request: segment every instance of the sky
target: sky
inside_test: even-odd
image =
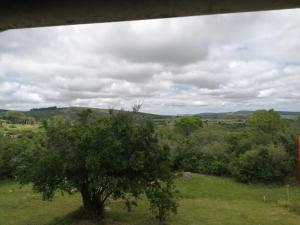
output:
[[[143,103],[142,111],[159,114],[191,114],[203,112],[224,112],[242,110],[271,109],[279,110],[300,111],[300,9],[288,10],[189,17],[123,22],[11,30],[0,32],[0,109],[26,110],[33,108],[56,106],[61,107],[78,106],[102,108],[129,109],[136,103]]]

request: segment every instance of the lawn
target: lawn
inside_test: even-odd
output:
[[[289,201],[291,203],[300,201],[300,187],[294,186],[289,187],[283,186],[247,185],[234,182],[230,179],[194,174],[191,179],[177,178],[177,187],[181,194],[180,206],[177,215],[172,217],[168,220],[168,224],[173,225],[296,225],[300,224],[300,216],[297,212],[297,206],[293,212],[286,206]],[[96,224],[83,220],[70,222],[75,215],[73,212],[80,207],[81,201],[79,194],[71,196],[58,194],[52,202],[42,201],[40,195],[31,191],[30,186],[25,186],[21,190],[16,182],[8,181],[2,181],[0,184],[0,225],[66,225],[70,224],[75,225],[91,225]],[[138,207],[134,208],[132,212],[127,212],[124,208],[122,201],[111,201],[109,205],[106,209],[106,219],[104,224],[111,225],[145,225],[156,224],[151,217],[148,211],[148,206],[146,201],[140,199]]]

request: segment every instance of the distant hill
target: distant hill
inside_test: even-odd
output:
[[[195,116],[199,116],[206,119],[244,119],[250,116],[254,111],[237,111],[235,112],[230,112],[212,113],[213,112],[195,114]],[[294,117],[300,116],[300,112],[282,111],[275,111],[277,112],[283,117],[289,119],[296,118]]]
[[[52,106],[54,107],[40,108],[35,108],[28,111],[22,111],[25,115],[33,117],[38,120],[43,120],[55,116],[60,115],[68,117],[72,119],[76,118],[77,114],[82,111],[86,109],[92,109],[95,113],[103,115],[107,115],[109,113],[108,109],[93,108],[85,107],[64,107],[58,108],[60,107]],[[194,114],[189,116],[198,116],[204,119],[245,119],[251,115],[255,111],[248,111],[244,110],[243,111],[227,112],[214,113],[212,112]],[[167,119],[175,117],[175,116],[162,115],[139,112],[139,116],[140,115],[146,118],[153,119]],[[300,116],[300,112],[282,111],[277,111],[281,116],[287,119],[292,119],[296,118]],[[6,112],[11,110],[0,109],[0,115]],[[179,116],[184,116],[182,115],[176,115]]]
[[[86,109],[90,109],[96,113],[99,114],[103,115],[107,115],[110,111],[107,109],[94,108],[82,107],[64,107],[60,108],[53,106],[55,107],[39,108],[31,109],[31,110],[23,112],[24,113],[29,116],[33,117],[38,120],[42,120],[55,116],[59,115],[68,117],[72,119],[76,118],[79,112],[80,112]],[[170,118],[170,116],[165,116],[147,113],[139,112],[139,116],[140,115],[146,118],[153,119],[161,119]],[[1,111],[0,109],[0,113],[1,115]]]

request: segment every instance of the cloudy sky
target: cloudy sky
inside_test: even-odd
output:
[[[300,111],[300,10],[277,11],[193,17],[127,22],[12,30],[0,33],[0,108],[26,110],[32,108],[52,106],[88,106],[102,108],[122,108],[129,109],[134,103],[143,102],[143,111],[160,114],[175,114],[219,111],[251,110],[264,108],[282,110]]]

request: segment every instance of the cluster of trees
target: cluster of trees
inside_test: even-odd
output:
[[[163,132],[162,139],[166,139],[170,143],[173,148],[173,168],[176,170],[184,170],[222,176],[231,176],[242,182],[262,182],[266,183],[275,182],[283,182],[289,177],[295,175],[296,171],[297,150],[296,143],[296,132],[283,120],[279,114],[272,110],[260,110],[253,113],[247,120],[244,126],[237,127],[236,129],[230,129],[226,126],[219,125],[207,127],[203,126],[199,118],[184,117],[177,120],[174,128]]]
[[[13,111],[8,111],[3,114],[2,118],[10,123],[17,124],[33,124],[35,121],[36,120],[32,117],[28,116],[21,112]]]
[[[51,110],[55,110],[59,109],[55,106],[50,106],[52,107],[40,108],[33,108],[29,110],[31,111],[46,111]]]

